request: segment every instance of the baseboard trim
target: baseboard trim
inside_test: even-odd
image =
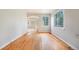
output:
[[[27,34],[25,33],[27,32],[23,33],[19,35],[12,40],[6,43],[0,47],[0,50],[2,50],[2,48],[6,47],[8,45],[12,42],[19,38],[25,34]]]
[[[72,48],[72,49],[77,50],[79,50],[77,48],[71,45],[67,42],[57,35],[53,33],[54,34],[50,33],[55,36],[64,42]]]

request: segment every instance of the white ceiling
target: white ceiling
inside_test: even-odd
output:
[[[54,9],[27,9],[27,11],[26,9],[27,13],[32,13],[43,14],[51,14],[56,10]]]
[[[30,13],[43,14],[53,14],[54,13],[56,9],[6,9],[4,10],[3,8],[1,11],[0,9],[1,13],[3,11],[10,11],[21,12],[19,13],[23,12],[21,13],[27,13],[25,14]]]

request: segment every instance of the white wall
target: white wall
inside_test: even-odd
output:
[[[38,25],[39,30],[37,31],[42,32],[50,32],[51,28],[50,30],[51,26],[51,25],[50,21],[51,23],[50,17],[51,17],[48,13],[47,15],[43,14],[45,15],[39,15],[41,16],[39,22],[38,20],[39,24],[39,27]],[[44,22],[42,18],[44,16],[48,16],[49,17],[48,21],[48,25],[46,26],[45,27]]]
[[[30,17],[28,18],[29,24],[28,25],[29,29],[34,29],[35,31],[42,32],[50,32],[51,28],[50,30],[51,26],[51,23],[50,25],[51,20],[50,19],[50,15],[48,14],[40,14],[35,16],[33,15],[35,17],[31,18]],[[43,16],[48,16],[49,17],[48,21],[48,25],[46,27],[44,24]]]
[[[15,38],[26,32],[27,31],[27,27],[26,14],[25,10],[8,10],[4,9],[6,10],[0,10],[0,48],[4,46],[8,43],[15,39],[17,39]]]
[[[76,9],[72,10],[74,9],[69,10],[65,9],[67,10],[64,10],[64,28],[54,27],[53,24],[53,20],[54,20],[52,15],[51,22],[51,28],[52,32],[51,30],[52,34],[53,34],[60,38],[60,39],[64,39],[62,40],[71,46],[71,47],[75,49],[79,49],[79,10],[74,10]]]

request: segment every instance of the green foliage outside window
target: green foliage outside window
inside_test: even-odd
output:
[[[61,10],[57,12],[54,17],[54,26],[57,27],[63,27],[63,11]]]
[[[47,16],[43,16],[44,25],[47,26],[48,26],[48,17]]]

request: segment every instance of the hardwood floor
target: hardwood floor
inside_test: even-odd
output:
[[[19,38],[14,41],[5,47],[1,49],[3,50],[72,50],[72,48],[70,47],[65,43],[53,35],[52,35],[49,33],[29,33],[27,34],[26,34]]]

